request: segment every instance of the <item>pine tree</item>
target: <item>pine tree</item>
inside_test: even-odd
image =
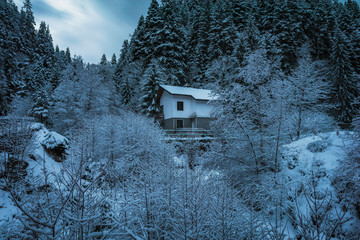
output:
[[[6,78],[5,73],[2,67],[0,67],[0,116],[5,115],[8,107],[8,103],[6,95],[7,95],[7,89]],[[4,59],[3,50],[0,46],[0,66],[3,66],[4,62]]]
[[[50,104],[49,101],[50,101],[47,92],[43,89],[37,91],[34,100],[34,104],[31,111],[31,115],[36,118],[36,119],[42,123],[46,123],[46,122],[48,118]]]
[[[112,55],[111,62],[111,66],[115,67],[117,64],[117,59],[115,53]]]
[[[230,56],[234,56],[236,48],[237,52],[241,46],[239,45],[235,48],[236,37],[237,31],[231,16],[229,16],[229,12],[231,12],[232,5],[228,3],[224,2],[219,2],[213,6],[211,14],[211,27],[209,37],[210,41],[209,52],[210,60],[214,61],[210,64],[213,65],[222,65],[223,61],[229,62]],[[209,66],[206,74],[212,71]]]
[[[355,110],[352,103],[358,95],[358,90],[356,84],[356,76],[353,68],[350,61],[350,56],[351,46],[347,37],[342,30],[337,27],[333,33],[330,64],[331,64],[330,71],[330,75],[332,83],[331,101],[333,104],[333,110],[334,110],[336,119],[341,123],[351,123],[352,118],[355,114]]]
[[[66,62],[69,64],[72,62],[70,50],[69,46],[68,48],[67,46],[65,55],[66,57]]]
[[[247,25],[248,25],[249,17],[252,13],[252,8],[251,4],[252,3],[247,0],[234,0],[230,1],[231,6],[232,16],[229,16],[232,20],[238,31],[240,31],[244,30]]]
[[[209,50],[208,52],[210,27],[211,17],[210,19],[212,6],[210,1],[203,1],[194,5],[194,9],[189,21],[189,29],[186,54],[188,55],[188,68],[189,75],[190,85],[200,85],[206,81],[205,76],[206,67],[209,62]]]
[[[36,46],[36,40],[35,21],[34,14],[33,14],[31,1],[29,0],[25,0],[21,12],[21,17],[20,21],[21,23],[20,28],[21,26],[22,39],[24,47],[23,48],[23,52],[27,55],[32,58],[34,53],[34,49]]]
[[[33,61],[40,61],[42,62],[44,67],[47,68],[52,68],[55,60],[53,42],[49,27],[43,20],[40,24],[39,29],[37,32],[36,39],[35,55],[33,59]]]
[[[249,16],[248,22],[246,27],[244,31],[246,43],[247,48],[251,51],[253,51],[258,47],[260,40],[260,33],[256,25],[255,19],[254,16]]]
[[[101,58],[100,65],[103,65],[104,66],[108,64],[108,62],[105,54],[103,54]]]
[[[115,85],[119,90],[121,83],[122,79],[124,74],[123,73],[124,69],[130,64],[130,50],[128,40],[124,40],[122,48],[120,53],[120,57],[118,61],[114,72],[113,79]]]
[[[132,86],[131,85],[129,78],[122,79],[122,83],[121,81],[119,88],[120,88],[119,94],[121,95],[121,102],[125,105],[129,105],[131,102],[134,94],[134,90]]]
[[[296,52],[303,42],[304,38],[304,33],[302,29],[303,21],[303,12],[302,5],[295,1],[286,1],[283,3],[278,3],[276,4],[273,12],[275,19],[271,19],[274,21],[271,32],[276,38],[276,42],[278,46],[281,51],[282,63],[282,68],[288,72],[296,66],[297,60]]]
[[[154,59],[158,59],[162,65],[165,69],[167,77],[166,82],[172,85],[185,85],[185,73],[184,73],[186,66],[184,61],[185,59],[185,51],[183,45],[185,38],[184,34],[180,27],[179,19],[177,13],[177,7],[174,1],[170,1],[163,2],[162,11],[162,19],[163,23],[162,28],[157,33],[156,40],[157,44],[154,50],[153,57]]]
[[[131,58],[131,49],[128,40],[124,40],[120,54],[120,55],[118,63],[117,68],[121,68],[120,69],[126,66],[130,63],[132,59]]]
[[[149,66],[145,71],[144,76],[144,81],[142,85],[142,106],[143,112],[147,115],[152,117],[159,113],[159,105],[157,101],[157,96],[159,89],[160,84],[164,82],[163,77],[162,70],[158,62],[154,61],[152,61]]]
[[[130,44],[130,49],[132,58],[132,62],[133,61],[143,60],[146,56],[145,41],[145,17],[141,16],[138,23],[137,27],[134,32],[132,36]]]
[[[309,10],[308,23],[306,27],[305,26],[305,31],[309,39],[312,46],[312,55],[317,59],[323,60],[329,58],[331,46],[330,45],[330,37],[334,23],[334,18],[332,13],[333,5],[328,1],[312,1],[308,3],[309,5]]]
[[[159,5],[157,1],[158,0],[152,0],[152,1],[148,10],[147,16],[145,22],[145,31],[143,45],[144,50],[143,51],[145,54],[145,65],[149,64],[152,59],[156,58],[154,55],[154,51],[156,47],[160,44],[157,35],[159,30],[162,29],[163,25],[163,21],[161,19]]]

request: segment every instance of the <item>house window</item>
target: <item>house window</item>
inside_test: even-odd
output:
[[[177,120],[177,127],[178,129],[183,128],[184,128],[184,120]]]
[[[179,111],[183,111],[184,109],[184,103],[182,101],[178,101],[177,104],[177,110]]]

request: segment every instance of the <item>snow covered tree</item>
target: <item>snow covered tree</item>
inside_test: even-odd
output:
[[[286,103],[282,108],[278,104],[284,100],[283,96],[287,91],[284,90],[284,84],[279,83],[282,77],[278,67],[278,63],[268,60],[265,54],[265,50],[258,50],[247,57],[247,64],[240,69],[237,81],[219,91],[220,97],[215,112],[218,118],[214,124],[214,129],[220,132],[227,139],[223,146],[225,153],[224,161],[225,167],[231,176],[234,176],[235,181],[250,183],[252,181],[259,183],[260,178],[257,178],[271,169],[275,171],[274,162],[277,141],[266,141],[267,138],[277,139],[278,133],[277,128],[283,120],[286,109]],[[239,168],[227,169],[231,165],[240,167]]]
[[[307,25],[305,25],[305,30],[311,44],[312,55],[317,59],[324,60],[329,58],[330,54],[331,45],[330,44],[330,40],[331,32],[333,28],[334,24],[334,16],[332,13],[334,6],[328,1],[312,1],[308,3],[310,11],[309,14],[309,21]]]
[[[352,143],[347,150],[347,156],[340,160],[339,164],[340,168],[336,171],[334,181],[335,186],[340,199],[342,199],[345,203],[350,203],[350,207],[355,210],[358,216],[360,216],[360,183],[359,179],[360,159],[360,146],[359,142],[360,136],[360,115],[359,110],[357,114],[353,119],[352,125],[355,131],[351,139]],[[359,104],[359,99],[355,100],[355,104]]]
[[[65,54],[66,58],[66,61],[68,64],[72,62],[72,56],[71,58],[70,48],[68,47],[67,46]]]
[[[234,49],[234,41],[236,36],[236,32],[235,25],[231,16],[227,16],[230,11],[231,6],[228,2],[218,2],[218,4],[214,5],[213,6],[211,14],[211,20],[209,40],[210,40],[209,52],[211,57],[210,60],[216,59],[220,56],[228,56],[232,54]]]
[[[23,6],[21,10],[20,27],[21,28],[22,40],[24,47],[22,51],[31,58],[32,58],[34,53],[34,49],[36,46],[36,37],[35,24],[35,20],[34,15],[32,9],[32,4],[30,0],[25,0]]]
[[[239,31],[243,31],[248,24],[249,18],[251,16],[252,12],[253,9],[251,8],[253,7],[251,1],[235,0],[233,0],[229,2],[231,2],[232,16],[229,17],[232,17],[234,24]]]
[[[143,60],[146,56],[146,52],[144,44],[145,44],[145,33],[146,35],[145,28],[145,19],[143,15],[142,15],[139,20],[137,27],[134,32],[131,38],[130,45],[130,49],[132,58],[132,62],[133,61]]]
[[[163,20],[161,18],[160,12],[160,8],[159,4],[156,0],[152,0],[145,20],[145,32],[144,36],[143,45],[145,56],[145,64],[149,64],[152,59],[155,58],[154,54],[155,48],[162,43],[157,40],[159,40],[157,35],[159,30],[163,28],[163,24],[164,24]]]
[[[348,38],[340,28],[336,27],[332,39],[332,43],[330,65],[330,71],[329,75],[331,82],[332,88],[330,96],[331,98],[331,103],[334,105],[333,108],[334,115],[339,123],[351,123],[352,118],[355,114],[355,110],[352,103],[358,95],[358,89],[356,85],[357,80],[358,76],[354,72],[353,66],[350,61],[350,55],[351,47]]]
[[[298,65],[289,77],[291,97],[290,101],[294,112],[292,119],[296,137],[299,139],[304,128],[304,123],[312,118],[314,113],[320,114],[325,112],[326,108],[324,103],[328,97],[327,95],[330,89],[330,84],[325,79],[325,75],[327,70],[324,63],[319,61],[312,61],[311,57],[307,49],[304,48],[299,54],[300,55]]]
[[[51,116],[50,117],[51,122],[56,130],[62,133],[69,132],[74,128],[78,128],[85,124],[86,118],[92,116],[99,114],[104,114],[108,112],[109,89],[107,87],[108,85],[102,82],[102,79],[96,67],[90,65],[90,66],[85,67],[81,58],[75,58],[72,64],[67,67],[64,71],[61,78],[61,82],[54,92],[53,99],[54,103],[49,111]]]
[[[163,2],[163,6],[161,8],[162,17],[161,19],[162,23],[160,28],[154,37],[156,44],[153,54],[153,59],[158,59],[161,64],[165,70],[167,77],[166,82],[171,85],[179,85],[181,86],[185,84],[185,73],[184,73],[186,66],[184,61],[185,59],[185,50],[183,46],[185,39],[184,33],[180,26],[178,14],[178,6],[176,5],[176,1],[169,1]]]
[[[117,64],[117,59],[115,53],[112,55],[111,61],[112,62],[110,62],[113,67],[115,67]]]
[[[188,42],[187,43],[188,67],[189,75],[188,77],[191,84],[195,85],[199,85],[206,81],[204,74],[206,70],[206,66],[209,61],[209,55],[208,48],[209,44],[210,20],[211,6],[210,1],[201,1],[203,2],[194,4],[194,8],[193,12],[190,17],[189,24],[189,32],[187,35]]]
[[[152,117],[159,113],[160,109],[159,103],[157,101],[157,96],[159,89],[159,85],[163,83],[164,83],[164,78],[163,69],[162,69],[160,64],[156,61],[152,61],[147,69],[145,70],[143,79],[142,88],[142,100],[141,98],[143,112],[147,115]]]
[[[103,54],[100,61],[100,65],[107,65],[108,63],[107,59],[105,54]]]
[[[37,91],[35,96],[34,103],[33,107],[31,111],[33,116],[39,121],[42,123],[46,123],[46,122],[48,118],[49,107],[50,103],[48,93],[43,89],[38,91]]]
[[[43,21],[42,21],[37,32],[36,37],[35,57],[34,61],[42,61],[45,68],[49,68],[53,67],[53,64],[55,60],[54,57],[54,52],[53,41],[50,32],[49,26]]]
[[[344,231],[341,229],[342,225],[348,221],[347,210],[346,204],[343,205],[342,209],[335,209],[338,207],[334,204],[337,198],[332,196],[332,194],[328,192],[328,189],[323,189],[321,184],[322,170],[321,171],[322,164],[318,161],[314,161],[309,178],[304,184],[302,193],[295,193],[295,204],[294,208],[296,219],[293,219],[297,225],[298,233],[300,236],[306,239],[330,239],[334,237],[343,235]]]

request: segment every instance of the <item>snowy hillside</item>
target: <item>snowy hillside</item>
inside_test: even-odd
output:
[[[352,230],[359,233],[360,223],[354,211],[337,197],[337,193],[332,183],[334,175],[339,165],[339,160],[344,157],[348,146],[351,144],[350,137],[351,133],[347,132],[341,132],[338,134],[334,132],[307,137],[284,146],[283,155],[283,164],[281,173],[285,180],[288,204],[292,209],[288,215],[294,231],[304,233],[301,235],[308,235],[310,239],[319,233],[320,239],[325,239],[326,235],[331,232],[337,223],[346,222],[341,229],[337,228],[336,231],[343,233]],[[321,222],[326,219],[325,223]]]
[[[49,181],[59,175],[61,170],[61,163],[55,160],[51,153],[53,153],[53,150],[60,146],[66,148],[68,148],[69,141],[64,137],[45,128],[43,124],[35,123],[24,127],[23,131],[30,132],[32,136],[29,142],[29,149],[24,150],[27,154],[23,160],[26,164],[24,164],[26,173],[24,177],[24,181],[33,181],[40,175],[44,174],[45,171]],[[12,201],[10,193],[6,190],[9,188],[2,177],[0,180],[0,236],[10,236],[14,237],[14,234],[23,229],[23,225],[18,219],[18,217],[21,213]],[[12,161],[12,158],[8,156],[5,153],[0,155],[1,166],[5,166],[5,160]],[[28,236],[18,233],[17,237],[22,238]]]
[[[345,132],[332,132],[307,137],[291,143],[282,147],[282,165],[278,175],[280,180],[279,185],[284,194],[280,194],[282,199],[280,205],[283,210],[281,211],[278,230],[283,231],[282,235],[284,239],[305,239],[298,236],[307,236],[307,239],[316,239],[316,235],[321,239],[329,239],[332,235],[343,236],[330,239],[343,239],[349,236],[348,232],[359,232],[360,222],[352,208],[337,197],[337,192],[332,183],[334,174],[337,170],[339,165],[338,160],[345,156],[347,147],[351,143],[350,139],[351,133]],[[33,133],[32,149],[28,153],[25,159],[28,164],[26,168],[27,174],[25,179],[39,182],[39,187],[46,186],[42,181],[57,182],[61,175],[63,164],[67,162],[54,149],[65,151],[68,147],[69,141],[61,135],[50,131],[40,124],[32,124],[30,128]],[[179,191],[172,193],[182,195],[182,189],[189,184],[188,194],[205,193],[213,203],[220,203],[213,196],[218,196],[218,189],[221,185],[221,191],[235,191],[222,184],[220,172],[199,167],[192,170],[187,169],[186,157],[182,156],[178,158],[174,156],[175,164],[171,178],[176,178],[173,189]],[[0,236],[6,237],[31,238],[34,231],[26,230],[20,220],[19,216],[23,216],[21,211],[13,203],[5,183],[2,178],[0,194]],[[235,239],[236,234],[245,236],[252,225],[250,212],[242,212],[243,203],[239,204],[232,202],[239,218],[234,218],[233,226],[239,226],[231,239]],[[266,229],[274,232],[274,223],[276,214],[264,211],[259,219],[259,235],[254,235],[254,239],[273,239]],[[120,201],[123,195],[119,193],[117,201],[113,201],[114,212],[120,210],[124,200]],[[210,208],[205,204],[196,203],[203,208],[203,216],[209,217],[214,205]],[[45,198],[42,194],[49,189],[39,189],[39,198]],[[134,207],[132,214],[139,214],[140,210]],[[214,235],[219,234],[220,230],[214,227]],[[178,203],[182,202],[182,197],[173,199]],[[46,179],[37,177],[47,175]],[[211,222],[212,216],[205,223]],[[90,211],[89,216],[96,214]],[[128,200],[130,204],[136,200]],[[213,226],[218,226],[216,220]],[[3,162],[5,156],[1,156]]]

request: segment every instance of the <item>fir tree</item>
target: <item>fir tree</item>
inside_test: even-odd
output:
[[[234,48],[234,43],[236,36],[236,31],[234,23],[232,17],[227,13],[232,10],[230,8],[232,6],[225,2],[218,2],[218,4],[214,5],[211,13],[211,19],[210,42],[209,50],[210,56],[210,60],[214,60],[220,56],[228,56],[232,55]]]
[[[252,8],[251,4],[252,3],[247,0],[232,0],[231,2],[230,0],[232,16],[229,16],[232,20],[238,31],[240,31],[244,30],[247,25],[248,25],[249,17],[252,13]]]
[[[154,54],[153,55],[154,59],[158,59],[162,65],[165,69],[167,77],[167,83],[174,85],[184,85],[185,76],[184,71],[186,67],[184,60],[185,58],[185,51],[183,45],[185,38],[184,34],[181,29],[177,13],[177,6],[175,5],[175,1],[165,1],[162,10],[162,15],[163,27],[157,33],[156,40],[157,44],[154,50]]]
[[[111,62],[111,64],[114,68],[117,64],[117,59],[115,53],[112,55]]]
[[[130,45],[132,60],[133,61],[143,60],[144,59],[146,55],[145,42],[145,18],[142,16],[141,16],[138,23],[137,27],[134,32],[131,39]]]
[[[354,107],[352,103],[358,95],[358,90],[356,84],[356,76],[350,61],[350,54],[351,48],[349,41],[347,37],[342,30],[337,27],[334,32],[332,39],[331,57],[330,62],[331,63],[330,74],[332,85],[331,100],[334,105],[333,109],[334,109],[336,119],[342,123],[351,123],[352,118],[355,113]]]
[[[133,95],[134,90],[132,86],[131,85],[130,80],[127,78],[126,78],[120,83],[119,90],[120,90],[119,93],[121,96],[121,102],[125,105],[129,105],[131,103]]]
[[[159,113],[159,105],[156,98],[157,98],[158,91],[159,89],[159,85],[164,82],[162,78],[163,78],[163,76],[161,68],[157,62],[156,61],[152,61],[149,66],[146,70],[144,74],[144,81],[142,85],[142,106],[143,112],[147,115],[152,117]]]
[[[327,1],[312,1],[308,3],[309,5],[309,10],[308,23],[305,29],[305,31],[309,39],[312,46],[312,53],[315,58],[323,60],[329,58],[331,46],[330,45],[330,37],[334,23],[334,19],[333,17],[332,10],[333,6]]]
[[[144,49],[143,51],[145,54],[145,65],[149,64],[151,60],[151,59],[155,58],[154,55],[154,51],[156,47],[160,44],[157,35],[159,30],[162,29],[163,25],[163,21],[161,19],[159,7],[157,0],[152,0],[152,1],[148,10],[148,12],[145,23],[145,32],[143,45]]]
[[[32,9],[32,5],[30,0],[25,0],[21,12],[21,20],[20,18],[21,23],[20,28],[21,26],[22,39],[24,47],[23,49],[24,53],[28,55],[30,57],[32,57],[34,50],[36,46],[36,41],[35,20],[34,15]]]
[[[48,118],[50,104],[49,102],[49,98],[47,92],[43,89],[40,90],[35,93],[34,104],[31,110],[31,115],[37,119],[39,121],[45,124]]]
[[[194,9],[189,21],[189,30],[187,46],[187,50],[189,71],[189,77],[192,82],[191,84],[195,85],[200,84],[205,81],[205,76],[206,66],[209,62],[209,54],[208,47],[210,43],[209,38],[210,27],[211,6],[210,1],[201,1],[203,2],[194,5]]]
[[[47,68],[52,68],[55,60],[53,42],[49,27],[44,21],[42,21],[37,32],[36,39],[36,45],[35,52],[34,61],[42,61],[44,67]]]
[[[68,47],[67,46],[65,55],[67,64],[70,64],[72,62],[71,57],[70,48]]]
[[[104,65],[103,66],[108,64],[107,58],[105,54],[103,54],[100,61],[100,65]]]

